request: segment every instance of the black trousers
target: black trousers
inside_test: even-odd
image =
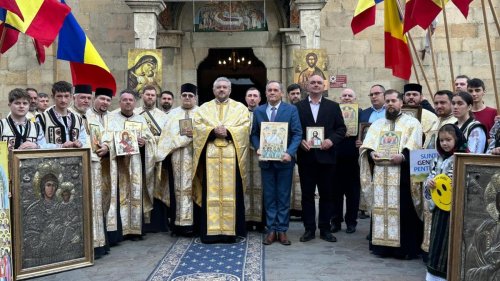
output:
[[[346,206],[345,221],[347,226],[357,226],[357,219],[360,197],[360,170],[357,157],[353,155],[354,156],[341,156],[337,157],[337,163],[342,163],[337,166],[337,170],[336,172],[338,176],[336,180],[339,183],[334,191],[334,208],[332,220],[332,225],[340,225],[343,217],[344,195],[346,199]]]
[[[316,229],[316,224],[315,191],[317,186],[320,198],[319,203],[318,228],[322,232],[330,232],[330,220],[332,216],[334,203],[333,198],[335,171],[335,164],[311,164],[301,163],[299,166],[299,172],[302,195],[302,218],[305,229],[314,232]]]

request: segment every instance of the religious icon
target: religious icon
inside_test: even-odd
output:
[[[162,82],[162,55],[161,50],[145,49],[130,49],[128,55],[127,85],[128,88],[133,89],[136,93],[141,93],[144,86],[148,85],[152,85],[156,87],[159,94]]]
[[[381,159],[390,159],[390,157],[394,155],[399,154],[399,147],[401,136],[401,132],[397,131],[382,131],[380,134],[379,140],[379,144],[376,151],[382,155]]]
[[[121,156],[139,154],[140,152],[136,135],[135,131],[131,130],[124,130],[122,131],[115,131],[114,133],[114,137],[116,150],[116,154],[117,156]]]
[[[358,140],[363,141],[364,141],[365,138],[367,134],[369,128],[371,124],[372,123],[367,122],[363,122],[359,124],[359,127]]]
[[[455,153],[453,200],[451,213],[450,238],[448,257],[448,280],[465,280],[484,281],[499,280],[500,276],[500,168],[498,164],[498,156],[486,155],[477,155],[462,153]]]
[[[95,124],[90,124],[90,138],[92,151],[95,152],[99,149],[102,142],[102,134],[99,126]]]
[[[261,122],[260,141],[260,152],[261,154],[259,158],[260,161],[264,161],[268,160],[273,161],[280,161],[285,153],[287,148],[288,126],[288,122]]]
[[[321,145],[324,139],[324,127],[307,127],[306,130],[306,139],[308,143],[311,148],[321,148]]]
[[[137,138],[140,138],[141,136],[142,129],[143,123],[134,121],[127,121],[129,120],[125,121],[124,128],[126,130],[131,130],[135,131]]]
[[[422,107],[420,106],[405,105],[401,108],[401,112],[415,118],[421,122],[422,111]]]
[[[195,17],[194,18],[194,32],[220,32],[243,31],[267,31],[267,25],[265,13],[265,1],[233,1],[232,3],[221,1],[214,2],[210,1],[196,1],[194,4]]]
[[[186,118],[188,119],[180,119],[179,122],[180,135],[183,136],[187,135],[189,133],[187,132],[192,132],[193,128],[192,123],[192,119],[190,118]]]
[[[344,122],[347,128],[347,135],[350,136],[357,136],[358,134],[358,104],[341,104],[340,106],[344,120]]]
[[[89,187],[90,175],[90,151],[86,149],[47,150],[13,151],[13,170],[14,236],[15,272],[18,279],[28,278],[58,272],[89,265],[93,263],[91,234],[92,228],[92,221],[90,209],[91,196]]]
[[[9,193],[9,182],[8,159],[8,155],[9,155],[7,142],[3,141],[0,144],[0,237],[5,238],[0,241],[0,280],[13,280],[12,256],[11,255],[12,251],[11,238],[11,219],[10,215],[11,211]]]
[[[307,84],[309,77],[314,75],[318,75],[322,77],[324,81],[324,91],[327,93],[329,86],[328,63],[328,58],[326,54],[326,50],[322,49],[301,49],[299,50],[294,50],[293,57],[293,64],[295,67],[294,82],[301,85],[302,89],[307,89]]]

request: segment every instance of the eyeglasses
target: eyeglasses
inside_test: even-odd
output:
[[[367,96],[371,97],[373,96],[377,96],[384,93],[382,92],[373,92],[375,93],[371,93]]]
[[[185,93],[181,94],[181,97],[186,98],[193,98],[196,96],[194,94],[190,94]]]

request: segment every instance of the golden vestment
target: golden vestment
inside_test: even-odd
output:
[[[294,167],[292,180],[291,199],[290,210],[292,211],[296,211],[300,212],[302,211],[301,198],[301,190],[300,179],[298,171],[298,165],[295,165]]]
[[[143,107],[139,107],[134,109],[134,114],[140,115],[144,117],[149,128],[154,137],[156,143],[159,147],[165,145],[165,143],[160,144],[159,139],[163,129],[166,123],[168,118],[166,113],[156,107],[150,110],[148,110]],[[160,161],[155,163],[154,169],[151,175],[150,181],[153,185],[152,195],[151,202],[153,202],[154,198],[164,201],[165,193],[168,189],[167,187],[168,183],[168,175],[165,169],[162,169],[162,162]],[[145,219],[148,223],[150,219],[149,213],[145,213]],[[148,183],[148,189],[151,187]]]
[[[156,161],[163,161],[169,155],[171,155],[171,163],[173,172],[174,184],[173,182],[176,207],[174,224],[178,226],[189,226],[193,225],[193,190],[192,186],[193,172],[193,138],[180,134],[179,120],[183,119],[192,118],[198,107],[187,110],[180,107],[173,109],[169,112],[168,119],[159,138],[159,143]],[[168,206],[170,206],[170,195],[168,182],[164,184],[163,192],[159,193],[155,192],[155,198],[159,198]]]
[[[146,141],[144,148],[145,153],[144,158],[146,162],[142,163],[140,154],[121,156],[117,156],[114,148],[110,150],[111,193],[110,205],[107,220],[107,225],[108,231],[117,231],[117,208],[119,207],[123,231],[123,235],[132,234],[141,235],[143,211],[145,216],[152,210],[153,197],[152,196],[154,186],[152,181],[154,168],[154,158],[156,151],[156,143],[151,132],[148,127],[146,121],[142,116],[134,114],[130,117],[126,117],[119,111],[114,111],[108,115],[108,124],[106,138],[110,142],[114,141],[113,131],[124,131],[125,121],[131,121],[143,123],[141,135]],[[119,186],[119,206],[116,206]],[[145,164],[145,174],[142,173],[142,165]]]
[[[193,179],[194,197],[196,203],[202,207],[202,184],[200,180],[204,178],[202,173],[206,172],[206,205],[207,235],[236,235],[236,169],[239,169],[242,180],[243,190],[245,190],[248,182],[247,178],[248,174],[247,159],[249,152],[249,134],[250,122],[248,109],[242,104],[231,99],[221,103],[215,100],[207,102],[200,106],[194,115],[193,124],[193,147],[194,151],[193,168],[195,172]],[[216,127],[221,125],[225,127],[233,140],[218,138],[209,141],[209,136]],[[205,158],[206,167],[199,166],[201,156]],[[206,152],[203,156],[202,151],[206,146]]]
[[[248,222],[262,222],[263,190],[262,191],[261,171],[259,165],[259,161],[258,156],[254,148],[251,146],[248,155],[250,156],[247,158],[248,172],[247,181],[248,179],[247,187],[244,194],[245,210],[245,220]],[[254,120],[253,119],[253,112],[249,112],[250,116],[250,121]],[[250,130],[251,132],[251,125]]]
[[[381,131],[401,131],[401,139],[399,143],[399,154],[405,149],[412,150],[421,148],[422,142],[422,127],[417,119],[404,114],[402,114],[394,121],[390,121],[385,118],[375,121],[370,127],[361,147],[360,162],[360,176],[362,192],[367,203],[368,207],[372,214],[372,244],[376,245],[394,247],[399,247],[401,237],[400,218],[400,165],[384,164],[375,163],[372,173],[369,161],[368,151],[372,150],[377,151],[380,140],[379,141]]]
[[[94,246],[95,248],[105,246],[106,243],[105,238],[104,214],[108,213],[104,206],[104,196],[107,192],[104,190],[110,187],[109,186],[109,173],[104,173],[104,171],[109,171],[109,162],[101,161],[101,158],[91,149],[91,177],[92,198],[93,206],[92,210],[93,224],[93,232]],[[86,121],[89,126],[94,125],[98,126],[101,132],[104,136],[105,129],[100,119],[93,109],[89,109],[86,114]],[[105,143],[110,150],[114,147],[108,142]],[[107,165],[107,169],[103,169],[101,163]],[[89,132],[86,133],[90,136]],[[108,183],[106,186],[105,182]]]
[[[423,189],[420,185],[420,191],[416,192],[414,198],[414,202],[418,201],[423,202],[423,206],[420,210],[419,217],[423,218],[424,224],[424,232],[423,241],[421,247],[423,251],[428,252],[429,250],[431,230],[432,218],[432,212],[430,211],[429,202],[424,199]],[[453,124],[458,121],[452,114],[444,118],[438,118],[437,122],[435,122],[433,126],[426,135],[426,140],[423,148],[435,148],[436,146],[435,142],[437,138],[437,133],[442,126],[448,124]]]

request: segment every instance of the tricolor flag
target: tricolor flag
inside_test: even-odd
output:
[[[0,35],[4,33],[4,39],[2,43],[2,45],[0,49],[0,53],[4,53],[12,47],[17,41],[19,36],[19,32],[18,31],[8,27],[5,23],[6,13],[7,15],[7,10],[0,8]]]
[[[116,83],[114,78],[109,69],[95,48],[71,12],[66,18],[59,34],[57,55],[57,59],[69,61],[72,75],[73,84],[84,84],[91,85],[93,90],[99,87],[108,88],[116,92]]]
[[[55,39],[67,15],[70,13],[71,9],[67,6],[62,4],[55,0],[33,0],[25,1],[16,0],[17,4],[23,16],[24,20],[14,13],[8,11],[5,18],[5,23],[9,26],[38,40],[45,46],[50,46]]]
[[[405,8],[404,23],[404,27],[403,32],[405,33],[417,25],[418,25],[424,29],[427,29],[435,18],[438,16],[442,9],[441,0],[409,0],[406,4]],[[446,4],[449,0],[442,1]]]
[[[19,17],[23,20],[24,20],[23,16],[16,1],[17,0],[0,0],[0,7],[13,13]]]
[[[469,6],[472,1],[473,0],[452,0],[452,1],[455,5],[461,12],[464,16],[466,18],[468,17],[469,7]]]
[[[351,22],[351,27],[354,35],[360,32],[366,28],[375,24],[376,10],[376,5],[384,0],[359,0],[357,6],[355,10],[354,16]]]
[[[403,26],[402,19],[397,6],[396,0],[384,0],[384,20],[385,42],[385,67],[392,69],[393,75],[405,80],[410,80],[412,61],[406,38],[403,33]]]

